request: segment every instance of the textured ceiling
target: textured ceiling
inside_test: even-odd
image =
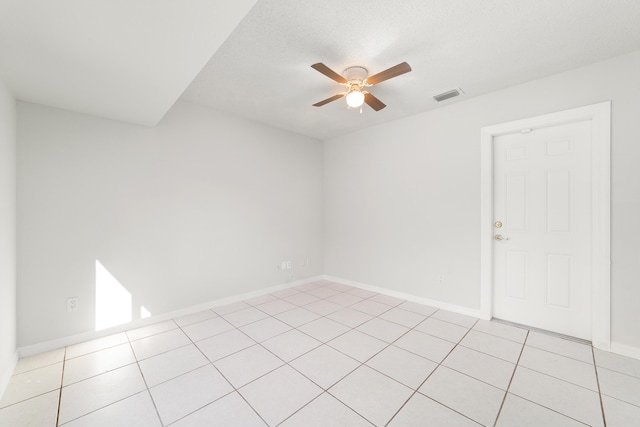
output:
[[[254,4],[255,0],[0,0],[0,75],[18,99],[94,115],[146,125],[155,125],[172,105]]]
[[[256,0],[0,0],[0,75],[18,99],[139,124],[155,125],[178,98],[238,114],[251,119],[317,138],[323,139],[405,116],[640,49],[640,0]],[[339,72],[353,65],[363,66],[373,74],[406,60],[414,71],[375,86],[370,91],[389,106],[377,113],[364,105],[362,114],[357,110],[347,110],[343,99],[316,109],[312,104],[340,92],[343,87],[309,67],[319,61]],[[438,104],[431,96],[459,86],[467,94]]]
[[[182,95],[181,99],[232,112],[278,127],[322,139],[428,110],[436,107],[640,49],[640,1],[636,0],[355,0],[259,0]],[[312,63],[322,62],[341,74],[346,67],[360,65],[376,73],[405,60],[414,68],[412,72],[382,83],[369,90],[388,105],[383,111],[375,112],[365,105],[361,115],[358,109],[347,110],[343,99],[319,108],[310,105],[342,91],[343,87],[309,67]],[[466,95],[437,104],[431,96],[461,86]]]

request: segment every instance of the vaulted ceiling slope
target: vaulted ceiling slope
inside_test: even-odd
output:
[[[0,0],[0,75],[18,99],[36,103],[138,124],[156,125],[254,4],[255,0]]]
[[[640,49],[640,0],[351,0],[129,0],[0,0],[0,74],[19,99],[135,123],[155,125],[178,98],[238,114],[250,119],[320,139],[324,139],[424,111]],[[408,62],[414,71],[371,87],[371,92],[388,106],[377,113],[367,107],[348,110],[343,99],[318,108],[311,105],[341,91],[343,87],[309,67],[319,61],[340,73],[349,66],[363,66],[373,74],[404,61]],[[431,96],[460,86],[466,95],[436,104]]]
[[[377,0],[260,0],[221,47],[183,95],[183,99],[240,114],[250,118],[314,137],[323,139],[416,113],[640,49],[640,0]],[[414,71],[372,87],[371,92],[388,106],[377,113],[369,108],[347,110],[344,98],[319,108],[311,105],[341,91],[341,86],[311,68],[311,64],[322,62],[339,73],[351,66],[363,66],[374,74],[403,61],[408,62]],[[460,86],[467,94],[439,104],[431,96]]]

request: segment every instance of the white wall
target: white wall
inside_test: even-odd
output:
[[[0,78],[0,397],[3,392],[8,379],[12,373],[16,359],[16,102]]]
[[[640,171],[640,126],[640,51],[632,54],[461,102],[429,112],[326,141],[324,162],[325,222],[325,274],[475,309],[479,309],[480,241],[480,129],[485,126],[600,102],[612,99],[612,342],[640,350],[640,310],[636,307],[640,297]],[[439,274],[445,274],[445,286],[439,285]]]
[[[177,103],[156,128],[146,128],[21,102],[18,106],[18,343],[19,347],[95,330],[96,259],[132,294],[135,321],[142,306],[155,315],[287,282],[289,275],[275,268],[281,260],[293,260],[295,279],[322,274],[322,142],[255,123],[232,115],[186,103]],[[79,311],[67,313],[66,297],[78,296]],[[312,261],[308,267],[299,266],[307,256]]]

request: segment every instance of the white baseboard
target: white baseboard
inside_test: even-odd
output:
[[[330,281],[352,286],[378,293],[391,296],[402,299],[457,313],[471,316],[486,320],[492,320],[484,317],[479,309],[473,309],[426,298],[420,297],[375,286],[361,283],[350,280],[328,275],[322,275],[323,279]],[[611,342],[610,349],[601,349],[607,351],[624,356],[640,360],[640,348],[619,343]]]
[[[326,280],[352,286],[359,288],[386,295],[429,306],[436,308],[445,310],[486,320],[481,314],[480,309],[474,309],[466,307],[421,297],[376,286],[361,283],[346,279],[327,275],[321,276]]]
[[[640,348],[619,343],[611,342],[610,352],[618,354],[624,356],[640,360]]]
[[[1,399],[10,381],[18,361],[19,356],[18,355],[18,351],[16,350],[13,355],[12,359],[9,362],[8,366],[4,367],[3,371],[0,374],[0,399]]]
[[[144,319],[135,320],[125,324],[98,331],[92,331],[65,337],[27,346],[19,347],[17,353],[21,357],[26,357],[37,354],[75,344],[134,329],[144,326],[188,315],[201,311],[256,297],[280,290],[323,279],[323,276],[314,276],[277,285],[242,294],[232,296],[189,307],[171,312],[152,316]]]
[[[9,383],[19,357],[25,357],[118,333],[148,325],[180,317],[213,308],[256,297],[280,290],[308,283],[323,280],[339,283],[374,292],[461,314],[483,319],[490,320],[483,317],[480,310],[434,300],[363,283],[328,275],[320,275],[277,285],[246,293],[216,300],[201,304],[135,321],[104,330],[87,332],[18,348],[15,354],[13,362],[0,375],[0,397]],[[619,343],[612,342],[610,352],[640,360],[640,348]]]

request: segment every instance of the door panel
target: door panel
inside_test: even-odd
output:
[[[503,240],[494,240],[494,302],[493,316],[499,318],[585,339],[591,339],[591,121],[583,121],[533,130],[527,133],[515,133],[494,137],[494,221],[502,222],[502,228],[494,228],[495,233],[503,236]]]
[[[509,229],[513,231],[525,231],[526,227],[526,205],[527,193],[526,176],[509,174],[505,177],[506,181],[505,219],[507,224],[509,224]]]
[[[571,196],[570,179],[571,171],[547,171],[546,176],[546,232],[570,232],[570,200]]]
[[[527,279],[526,275],[527,253],[523,251],[506,251],[506,279],[507,293],[508,297],[522,300],[526,300],[526,287]]]
[[[573,257],[562,254],[547,254],[546,259],[546,300],[548,305],[563,308],[571,308],[570,296],[573,285],[572,281]]]

